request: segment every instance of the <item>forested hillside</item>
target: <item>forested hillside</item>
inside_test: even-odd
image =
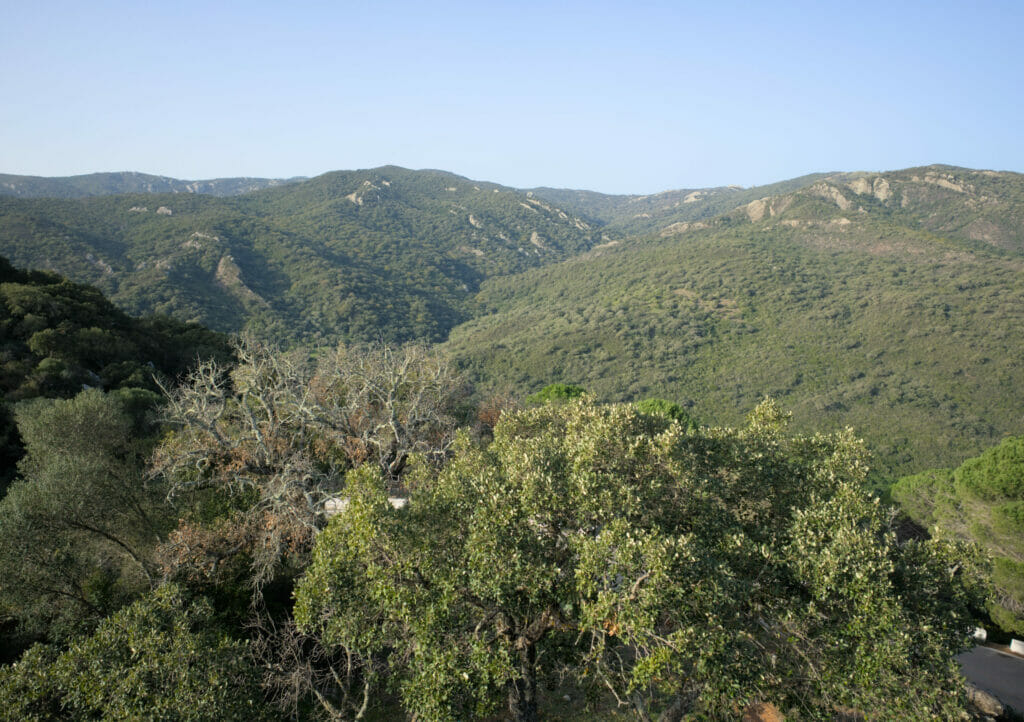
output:
[[[992,588],[988,603],[989,613],[1000,627],[1015,634],[1024,634],[1024,436],[1011,436],[978,456],[965,461],[956,468],[932,469],[902,478],[892,489],[893,497],[916,522],[927,528],[940,528],[944,533],[970,540],[993,557]]]
[[[228,332],[246,328],[283,341],[385,338],[389,340],[442,339],[453,325],[470,317],[470,298],[483,279],[550,263],[583,251],[600,241],[596,229],[549,204],[493,184],[477,183],[448,173],[391,168],[331,173],[309,181],[230,198],[195,195],[125,195],[76,200],[0,198],[0,249],[18,265],[53,270],[102,288],[118,305],[132,313],[166,313]]]
[[[691,405],[697,417],[731,424],[765,393],[783,401],[803,428],[854,426],[875,452],[878,472],[909,471],[957,461],[1024,427],[1024,416],[1013,390],[1024,384],[1024,368],[1018,350],[1024,347],[1024,263],[1020,250],[1022,176],[953,170],[936,167],[883,175],[849,174],[819,181],[799,191],[752,202],[722,217],[680,226],[511,278],[490,280],[480,289],[478,317],[452,331],[447,347],[487,384],[522,392],[556,381],[579,383],[606,399],[632,399],[654,394]]]
[[[547,188],[536,188],[528,191],[534,195],[601,224],[606,233],[615,236],[642,234],[662,230],[676,223],[698,221],[728,212],[739,206],[762,197],[794,191],[827,176],[822,172],[763,186],[747,188],[732,186],[665,191],[648,195],[611,195],[588,191]]]
[[[826,415],[801,423],[815,433],[793,433],[786,408],[768,399],[726,423],[728,401],[771,355],[744,360],[756,347],[730,344],[783,330],[796,374],[824,387],[816,371],[834,354],[852,357],[848,369],[893,366],[888,353],[872,351],[876,322],[898,304],[929,342],[942,317],[968,347],[971,324],[1014,322],[1017,305],[994,305],[1020,257],[920,230],[904,235],[898,254],[856,253],[885,226],[821,221],[822,206],[811,201],[804,219],[851,232],[825,253],[807,237],[728,217],[703,232],[599,247],[561,263],[488,281],[481,296],[491,317],[531,311],[519,292],[555,311],[588,294],[572,317],[551,321],[568,348],[611,362],[603,348],[569,332],[577,320],[602,324],[647,308],[640,329],[620,324],[633,360],[666,361],[649,347],[674,328],[679,379],[717,349],[723,356],[685,410],[666,400],[608,405],[574,385],[558,384],[532,395],[489,392],[531,383],[474,356],[477,390],[438,346],[337,345],[288,351],[248,337],[227,352],[219,335],[174,320],[128,318],[93,288],[0,264],[6,388],[25,452],[15,481],[0,499],[0,636],[5,654],[0,668],[0,718],[297,719],[517,719],[727,719],[757,711],[797,719],[871,715],[887,719],[959,719],[972,708],[955,658],[978,623],[1017,628],[1019,545],[1004,543],[1019,525],[1019,438],[952,472],[952,489],[914,477],[896,487],[912,514],[1003,552],[993,574],[984,556],[959,539],[896,534],[893,513],[868,489],[868,449],[848,431],[825,433]],[[1013,384],[1015,335],[1005,330],[997,359],[952,358],[1000,371],[993,383]],[[911,343],[892,355],[908,378],[931,379]],[[926,300],[951,283],[971,313]],[[814,318],[815,341],[801,340],[792,309]],[[642,378],[645,368],[617,360],[607,376]],[[560,348],[543,355],[552,366],[534,376],[566,375]],[[953,495],[969,494],[977,520],[956,516]],[[895,375],[874,371],[849,378],[881,383]],[[984,260],[991,282],[970,287]],[[505,360],[520,352],[479,342]],[[512,343],[525,337],[511,326],[502,331]],[[631,387],[630,396],[673,387]],[[691,326],[668,327],[675,316],[691,319]],[[162,396],[150,392],[162,372]],[[746,296],[727,296],[742,281]]]

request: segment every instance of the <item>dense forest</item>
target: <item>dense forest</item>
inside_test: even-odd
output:
[[[760,711],[792,718],[958,719],[977,712],[954,659],[979,624],[999,637],[1024,631],[1024,418],[1015,392],[1024,382],[1024,179],[1019,175],[933,166],[883,174],[819,174],[760,188],[691,189],[646,197],[541,188],[521,191],[440,172],[389,168],[335,173],[254,190],[228,184],[163,193],[161,184],[114,196],[48,180],[36,198],[0,198],[0,293],[0,437],[5,471],[0,509],[0,717],[7,719],[734,719]]]

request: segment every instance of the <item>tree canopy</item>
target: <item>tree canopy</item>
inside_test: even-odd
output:
[[[154,583],[155,563],[150,552],[168,526],[169,511],[164,502],[164,489],[146,482],[145,459],[150,447],[138,439],[140,422],[132,416],[132,393],[90,389],[69,400],[35,400],[17,407],[17,422],[26,445],[26,455],[19,465],[20,476],[0,503],[0,610],[20,620],[26,628],[53,640],[86,630]]]
[[[996,624],[1009,632],[1024,634],[1024,435],[1008,438],[977,457],[969,459],[956,469],[934,469],[900,479],[892,490],[893,496],[916,522],[930,528],[936,528],[976,543],[993,556],[993,591],[988,603],[989,613]]]
[[[813,718],[851,707],[885,718],[954,718],[964,701],[954,654],[965,646],[974,606],[982,596],[974,559],[962,545],[944,539],[897,541],[888,512],[863,489],[867,470],[864,448],[848,434],[788,437],[783,414],[771,403],[761,404],[742,429],[695,429],[621,405],[601,406],[585,398],[504,414],[486,447],[463,434],[443,470],[418,462],[409,473],[412,496],[403,510],[388,505],[378,472],[367,466],[348,477],[349,504],[317,539],[312,563],[297,589],[295,614],[300,627],[326,645],[364,659],[368,685],[385,657],[406,712],[426,719],[481,717],[504,705],[516,719],[536,719],[543,680],[560,676],[605,689],[644,718],[680,719],[686,713],[733,716],[747,703],[763,699]]]
[[[44,645],[33,646],[17,664],[0,668],[0,697],[5,703],[0,713],[3,719],[41,722],[54,719],[154,720],[177,722],[212,720],[254,720],[269,719],[258,684],[259,677],[246,652],[246,643],[232,639],[218,629],[212,607],[203,599],[191,600],[175,585],[165,585],[104,620],[93,634],[77,639],[64,651]]]

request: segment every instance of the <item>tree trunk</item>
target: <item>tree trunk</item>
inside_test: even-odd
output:
[[[539,718],[537,701],[536,660],[536,647],[534,643],[527,643],[518,650],[519,660],[519,677],[509,684],[509,691],[508,706],[510,715],[518,722],[538,722]]]

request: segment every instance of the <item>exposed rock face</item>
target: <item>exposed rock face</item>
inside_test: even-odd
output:
[[[351,202],[361,206],[364,205],[365,200],[381,200],[380,192],[382,189],[368,180],[364,180],[359,189],[345,196],[345,198]],[[376,195],[367,199],[367,194],[376,191]]]
[[[872,192],[872,188],[871,184],[866,177],[859,177],[849,183],[849,188],[859,195],[864,195]]]
[[[161,206],[157,208],[156,213],[159,215],[165,215],[169,216],[173,213],[171,209],[165,206]]]
[[[815,195],[824,199],[832,201],[842,210],[849,210],[852,204],[843,194],[839,189],[834,186],[827,183],[817,183],[811,187],[810,191]]]
[[[872,195],[879,201],[884,203],[892,197],[892,191],[889,183],[884,177],[878,176],[872,181],[866,176],[860,176],[849,182],[847,185],[850,189],[859,195]]]
[[[973,186],[957,181],[952,174],[941,174],[933,172],[925,173],[924,182],[932,184],[950,190],[960,193],[970,193],[974,190]]]
[[[528,194],[527,201],[549,212],[555,212],[555,209],[548,205],[532,197],[532,194]]]
[[[890,185],[886,179],[881,177],[875,179],[873,186],[873,193],[876,198],[883,203],[887,201],[892,196]]]
[[[749,219],[753,222],[760,221],[765,215],[768,210],[768,206],[767,199],[760,199],[750,202],[746,207],[746,212]]]
[[[244,301],[255,303],[264,306],[268,305],[265,300],[245,285],[241,277],[241,270],[230,255],[225,255],[219,261],[215,276],[219,284],[234,295]]]
[[[744,211],[751,222],[757,222],[763,219],[767,216],[772,217],[782,213],[789,208],[793,201],[793,195],[783,195],[785,196],[767,197],[755,200],[740,208]],[[698,224],[694,223],[689,227],[694,228],[700,228],[707,226],[702,223]]]
[[[703,222],[699,221],[694,223],[686,222],[678,222],[670,225],[661,230],[659,235],[662,237],[666,237],[691,230],[706,228],[707,224]]]

